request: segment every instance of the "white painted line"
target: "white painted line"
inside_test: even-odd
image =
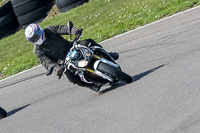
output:
[[[0,80],[0,82],[7,80],[11,78],[22,74],[35,69],[41,67],[43,65],[39,65],[30,69],[28,69],[26,70],[11,76],[4,79]]]
[[[126,32],[111,38],[103,41],[99,43],[101,44],[113,39],[114,39],[127,34],[133,32],[137,31],[138,30],[149,26],[154,24],[158,23],[167,19],[169,19],[181,14],[194,10],[200,8],[200,6],[196,6],[198,7],[194,7],[178,13],[167,17],[154,22],[148,24],[140,27],[136,29],[134,29],[130,31]],[[43,65],[39,65],[37,66],[32,68],[19,73],[4,79],[0,80],[0,82],[4,81],[11,78],[19,75],[32,70],[42,66]]]

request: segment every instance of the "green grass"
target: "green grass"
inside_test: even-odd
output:
[[[0,0],[0,7],[9,1],[10,0]]]
[[[76,27],[84,29],[84,39],[91,38],[98,42],[100,42],[104,40],[114,36],[131,30],[149,23],[153,22],[162,18],[173,14],[187,9],[196,6],[200,4],[200,0],[122,0],[90,0],[90,2],[67,12],[63,13],[41,23],[39,24],[44,28],[49,25],[54,25],[65,24],[69,21],[72,21]],[[0,40],[0,79],[4,78],[30,68],[39,64],[33,53],[33,45],[26,40],[24,34],[24,30],[20,30],[16,34]],[[70,38],[67,36],[63,36],[67,39]]]

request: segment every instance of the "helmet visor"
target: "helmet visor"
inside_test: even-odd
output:
[[[34,43],[34,44],[38,42],[38,41],[42,36],[42,31],[39,27],[35,32],[33,36],[28,40],[33,43]]]

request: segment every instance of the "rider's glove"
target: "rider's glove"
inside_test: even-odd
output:
[[[81,30],[77,30],[75,34],[76,38],[78,39],[82,34],[82,28]]]

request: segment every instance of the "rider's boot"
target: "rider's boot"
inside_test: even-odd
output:
[[[115,52],[108,52],[109,55],[115,60],[117,60],[119,58],[119,54]]]
[[[119,58],[119,54],[115,52],[106,52],[104,49],[100,48],[96,48],[96,51],[95,51],[97,55],[101,56],[108,60],[113,61],[118,59]]]

